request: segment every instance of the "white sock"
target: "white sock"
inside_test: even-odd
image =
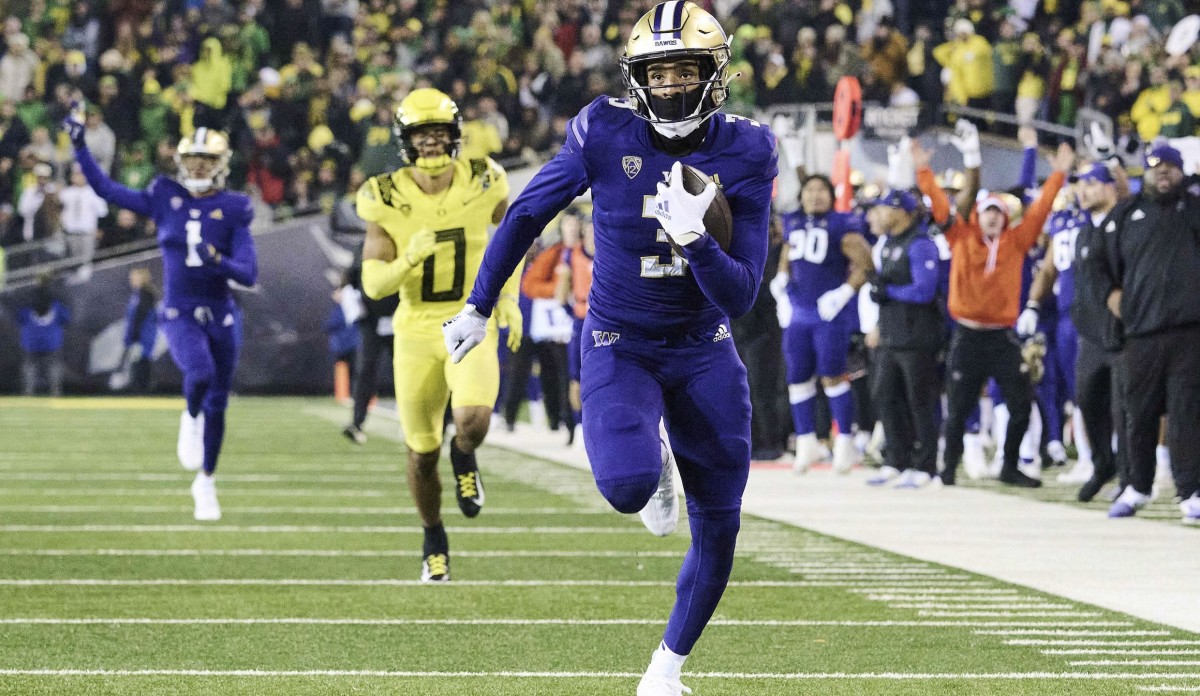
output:
[[[1002,459],[1004,446],[1006,441],[1007,428],[1010,417],[1009,411],[1006,404],[999,404],[994,407],[993,414],[993,439],[997,449],[998,457]]]
[[[679,679],[687,655],[678,655],[665,646],[661,641],[658,649],[653,653],[647,673],[674,679]]]
[[[1156,459],[1156,463],[1160,466],[1166,468],[1170,467],[1170,463],[1171,459],[1168,447],[1164,445],[1157,445],[1155,449]]]
[[[1081,409],[1077,406],[1073,409],[1072,418],[1073,438],[1077,449],[1079,461],[1092,461],[1092,448],[1088,439],[1082,415]]]
[[[1042,419],[1039,411],[1035,406],[1030,413],[1029,426],[1022,440],[1019,450],[1020,458],[1024,460],[1037,460],[1039,457],[1040,446],[1042,431]]]

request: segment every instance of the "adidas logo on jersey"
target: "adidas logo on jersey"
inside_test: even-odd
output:
[[[601,331],[593,331],[592,334],[594,341],[594,347],[598,347],[609,346],[616,342],[620,338],[620,334],[615,332]]]
[[[732,336],[725,324],[720,324],[712,340],[714,342],[719,342],[719,341],[732,338]]]

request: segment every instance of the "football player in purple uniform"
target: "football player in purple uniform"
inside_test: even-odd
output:
[[[106,201],[154,220],[162,256],[163,296],[159,326],[166,336],[170,353],[183,374],[186,408],[181,415],[176,455],[184,469],[198,472],[192,486],[195,520],[219,521],[221,514],[213,478],[224,437],[226,408],[241,342],[241,312],[234,303],[230,282],[252,287],[257,279],[257,258],[250,231],[254,210],[249,196],[223,189],[231,152],[226,134],[203,127],[182,138],[176,151],[177,179],[157,175],[144,190],[135,191],[116,183],[103,172],[85,144],[83,120],[75,108],[63,123],[75,148],[76,157],[90,186]]]
[[[813,402],[818,390],[817,375],[839,430],[833,445],[833,468],[840,473],[848,472],[859,457],[853,438],[854,408],[846,366],[852,335],[858,326],[857,305],[851,302],[873,268],[870,246],[863,235],[867,225],[860,213],[833,211],[834,190],[829,178],[816,174],[805,177],[801,189],[801,209],[782,216],[786,254],[781,257],[779,272],[772,281],[772,291],[790,306],[790,320],[785,328],[783,345],[793,422],[797,438],[794,471],[803,473],[823,454],[815,432]]]
[[[746,313],[756,297],[767,256],[771,193],[777,169],[774,137],[768,128],[746,118],[717,113],[728,94],[730,50],[726,35],[714,17],[693,3],[674,0],[657,5],[633,26],[620,66],[631,99],[597,98],[569,122],[566,142],[556,157],[538,173],[510,208],[488,249],[466,308],[443,326],[448,349],[456,361],[483,339],[486,322],[504,281],[551,218],[590,187],[594,204],[594,273],[583,337],[581,379],[585,445],[598,489],[618,512],[631,513],[650,507],[659,511],[642,517],[651,529],[676,514],[672,459],[658,432],[662,418],[682,477],[692,537],[677,582],[677,597],[662,640],[638,688],[638,696],[676,696],[682,692],[680,669],[720,601],[731,571],[750,456],[750,405],[746,371],[736,353],[729,328],[729,319]],[[720,185],[728,201],[733,221],[730,248],[722,249],[702,220]],[[713,180],[696,196],[684,190],[680,164],[695,167]]]

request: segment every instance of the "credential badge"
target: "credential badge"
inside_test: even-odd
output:
[[[622,160],[622,164],[624,171],[631,180],[636,177],[640,171],[642,166],[642,158],[637,156],[625,156]]]

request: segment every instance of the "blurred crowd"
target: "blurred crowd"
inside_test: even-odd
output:
[[[58,124],[74,102],[86,103],[89,147],[106,169],[125,185],[140,188],[157,172],[174,173],[173,145],[200,125],[226,129],[235,147],[230,186],[251,192],[280,217],[312,211],[330,212],[365,178],[400,165],[391,125],[394,105],[413,88],[432,85],[450,94],[464,110],[466,157],[491,156],[507,166],[538,163],[561,142],[567,119],[597,95],[621,93],[617,58],[635,20],[653,0],[259,0],[12,0],[0,39],[0,243],[9,244],[59,235],[66,226],[60,190],[70,184],[71,149]],[[858,76],[867,99],[896,104],[962,103],[1073,126],[1079,108],[1097,108],[1119,123],[1118,145],[1133,153],[1139,140],[1193,134],[1200,93],[1195,34],[1184,0],[932,0],[703,0],[733,35],[734,81],[726,111],[746,115],[770,104],[829,101],[839,77]],[[143,220],[108,210],[95,224],[84,214],[67,233],[88,235],[106,247],[154,234]]]

